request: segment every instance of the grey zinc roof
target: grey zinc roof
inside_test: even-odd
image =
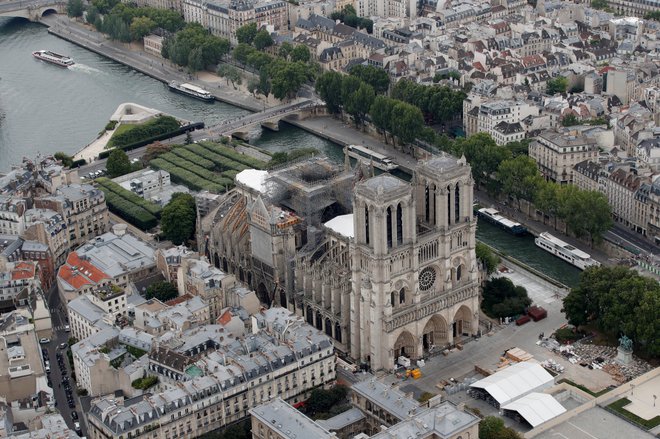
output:
[[[373,378],[355,383],[351,389],[367,398],[373,403],[379,406],[401,420],[407,419],[411,415],[419,408],[420,404],[416,401],[406,397],[404,393],[397,389]]]
[[[319,425],[329,430],[339,430],[348,426],[352,424],[360,421],[366,417],[362,412],[362,411],[355,407],[352,408],[333,417],[326,420],[321,420],[317,421]]]
[[[335,437],[330,432],[278,397],[278,398],[254,408],[250,410],[251,415],[256,417],[263,423],[268,425],[277,432],[279,436],[288,439],[306,439],[310,438],[319,439]]]
[[[371,439],[390,439],[428,437],[432,437],[440,439],[446,439],[451,438],[479,422],[479,418],[467,412],[458,410],[451,402],[445,402],[434,407],[421,411],[410,419],[401,422],[371,437]]]
[[[94,304],[85,296],[80,296],[68,303],[68,308],[73,311],[82,316],[86,320],[93,324],[98,321],[103,319],[104,313],[102,309]]]
[[[97,237],[76,250],[80,258],[89,258],[90,262],[95,266],[112,277],[116,277],[140,268],[155,264],[154,253],[154,248],[132,235],[128,234],[118,236],[111,232],[109,232]]]

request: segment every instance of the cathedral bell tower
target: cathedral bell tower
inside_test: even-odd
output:
[[[391,316],[392,262],[396,254],[410,249],[416,237],[415,222],[415,210],[412,186],[388,174],[382,174],[360,183],[355,187],[353,207],[355,235],[352,251],[352,282],[350,323],[351,327],[351,356],[363,363],[367,363],[374,369],[389,368],[388,360],[389,350],[383,338],[383,320],[385,316]]]

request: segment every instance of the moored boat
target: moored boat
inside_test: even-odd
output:
[[[192,84],[186,83],[181,83],[173,81],[168,84],[170,90],[192,97],[208,102],[212,102],[216,99],[208,91],[202,88]]]
[[[523,235],[528,231],[525,227],[519,223],[513,221],[501,215],[496,209],[492,208],[482,208],[477,210],[477,215],[482,218],[503,229],[517,236]]]
[[[539,247],[560,258],[582,270],[584,270],[592,266],[600,266],[600,263],[591,258],[591,255],[561,240],[547,232],[542,232],[535,240],[535,244]]]
[[[45,50],[39,50],[31,53],[35,58],[63,67],[67,68],[75,64],[73,60],[68,56]]]

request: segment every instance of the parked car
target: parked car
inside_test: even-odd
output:
[[[80,430],[81,432],[80,423],[76,421],[75,423],[74,421],[74,429],[76,432],[80,432]]]
[[[75,408],[75,402],[73,401],[69,401],[68,404],[69,408]]]
[[[39,344],[46,344],[50,343],[50,339],[48,338],[41,338],[39,342],[41,343]]]
[[[63,350],[67,348],[68,346],[68,344],[66,343],[62,343],[59,345],[59,349]]]
[[[64,328],[65,332],[70,332],[70,325],[66,324]]]
[[[72,411],[71,413],[71,417],[74,421],[78,420],[78,415],[76,411]]]

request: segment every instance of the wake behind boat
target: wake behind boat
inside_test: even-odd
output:
[[[67,68],[75,64],[73,60],[68,56],[45,50],[39,50],[31,53],[35,58],[63,67]]]
[[[176,92],[208,102],[213,102],[215,99],[209,92],[202,88],[188,83],[180,83],[175,81],[169,82],[169,89]]]

